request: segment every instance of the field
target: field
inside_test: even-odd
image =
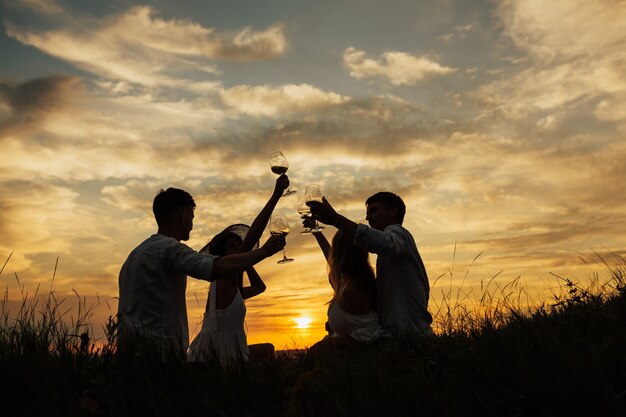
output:
[[[175,361],[162,362],[156,353],[148,350],[129,358],[116,353],[114,319],[109,323],[107,340],[95,345],[83,330],[90,311],[85,307],[69,325],[63,318],[62,303],[51,293],[46,304],[37,304],[25,296],[19,315],[10,317],[5,308],[7,297],[5,293],[0,320],[0,415],[7,416],[322,416],[491,416],[626,415],[626,267],[622,258],[610,263],[604,262],[607,278],[602,282],[592,280],[586,286],[562,277],[562,291],[549,301],[529,310],[510,304],[512,286],[502,288],[499,299],[486,289],[472,307],[450,297],[435,308],[435,337],[396,341],[363,346],[330,347],[278,353],[274,361],[223,368],[214,363],[188,364]]]

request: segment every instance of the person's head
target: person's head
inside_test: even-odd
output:
[[[332,240],[329,257],[330,273],[330,280],[334,290],[334,299],[344,289],[347,279],[354,280],[359,284],[366,286],[375,286],[375,274],[369,262],[369,256],[368,252],[354,245],[350,236],[341,231],[337,231]]]
[[[216,256],[225,256],[237,253],[250,228],[248,225],[242,224],[234,224],[227,227],[221,232],[214,236],[198,253]],[[241,288],[243,284],[243,271],[237,274],[238,286]],[[254,247],[254,248],[258,248],[258,241]]]
[[[367,199],[365,204],[367,214],[366,219],[371,227],[379,230],[383,230],[388,226],[392,224],[402,224],[406,211],[406,207],[402,199],[396,194],[389,192],[378,192]]]
[[[233,224],[224,229],[223,231],[214,236],[208,244],[198,252],[203,253],[207,253],[216,256],[221,256],[230,255],[236,253],[246,236],[250,228],[248,225],[242,224]],[[258,248],[258,241],[254,247],[254,248]]]
[[[232,232],[226,232],[220,236],[218,240],[211,246],[210,252],[212,255],[221,256],[230,255],[236,253],[239,247],[241,246],[242,240],[238,235]]]
[[[165,190],[161,190],[155,197],[153,201],[153,212],[160,232],[179,240],[185,241],[189,239],[189,235],[193,227],[194,210],[196,206],[194,199],[189,193],[183,190],[175,188],[168,188]]]

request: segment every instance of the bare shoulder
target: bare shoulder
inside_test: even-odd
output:
[[[346,287],[342,294],[341,301],[341,307],[347,312],[353,314],[362,315],[367,314],[374,309],[375,292],[374,288],[365,287],[367,286],[350,283]]]
[[[238,287],[237,276],[232,277],[224,278],[217,280],[215,285],[216,293],[216,308],[221,309],[225,309],[231,304],[235,297]]]

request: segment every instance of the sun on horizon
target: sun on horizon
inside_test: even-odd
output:
[[[312,322],[313,321],[311,317],[297,317],[299,318],[294,318],[293,320],[296,324],[295,328],[304,330],[309,328]]]

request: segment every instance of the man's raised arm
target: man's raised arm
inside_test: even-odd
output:
[[[358,225],[344,216],[336,212],[324,196],[323,198],[323,202],[311,201],[306,203],[311,209],[311,214],[313,218],[325,224],[331,225],[345,233],[349,236],[354,237]]]

